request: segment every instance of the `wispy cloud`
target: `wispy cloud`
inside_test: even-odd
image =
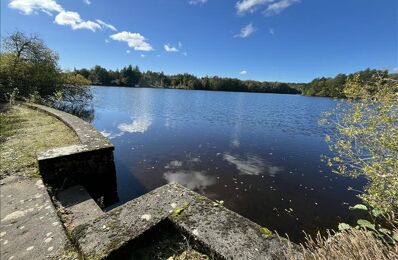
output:
[[[85,4],[90,5],[91,3],[91,1],[89,0],[83,0],[83,1]]]
[[[96,22],[102,26],[103,28],[107,28],[113,30],[113,31],[117,31],[117,30],[114,26],[103,21],[99,19],[96,19]]]
[[[236,7],[238,15],[239,14],[243,14],[248,12],[252,13],[260,9],[263,9],[265,14],[267,15],[278,14],[295,3],[299,2],[299,0],[241,0],[236,3]]]
[[[265,11],[265,14],[269,15],[278,14],[295,3],[297,3],[300,1],[298,0],[280,0],[282,1],[278,1],[269,5]]]
[[[257,10],[260,6],[266,5],[266,4],[275,1],[273,0],[241,0],[243,1],[239,1],[236,3],[236,7],[238,14],[242,14],[246,12],[253,12]]]
[[[145,37],[138,33],[134,33],[125,31],[114,34],[110,36],[110,38],[116,41],[126,42],[127,43],[129,47],[134,48],[134,50],[141,51],[152,51],[154,50],[152,46],[147,42]]]
[[[208,0],[190,0],[189,3],[191,5],[202,5],[206,3],[207,3]]]
[[[248,72],[245,70],[243,70],[238,73],[241,75],[246,75]]]
[[[235,37],[246,38],[251,35],[251,34],[255,32],[255,28],[253,27],[252,23],[251,23],[246,26],[242,28],[239,34],[235,35]]]
[[[178,52],[179,50],[175,47],[169,44],[165,44],[164,47],[164,49],[168,52]]]

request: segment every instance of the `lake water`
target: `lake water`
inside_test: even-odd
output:
[[[330,110],[336,106],[336,101],[326,98],[291,95],[220,92],[160,89],[105,87],[92,87],[94,115],[93,126],[106,135],[115,146],[115,159],[117,175],[117,189],[120,202],[114,206],[124,203],[169,182],[177,182],[213,200],[223,200],[226,207],[265,227],[283,234],[287,233],[293,240],[299,241],[303,238],[302,229],[311,234],[317,229],[336,228],[339,222],[354,222],[353,213],[347,210],[347,204],[354,204],[358,202],[353,191],[348,191],[347,187],[361,188],[363,181],[353,180],[336,175],[320,160],[322,154],[329,154],[324,138],[326,129],[318,125],[321,113]]]

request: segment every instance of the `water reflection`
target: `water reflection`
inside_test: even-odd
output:
[[[131,123],[122,123],[118,125],[118,129],[123,132],[134,133],[143,133],[147,131],[151,125],[152,124],[151,120],[148,116],[144,116],[142,117],[132,121]]]
[[[318,122],[321,112],[332,110],[336,103],[331,99],[286,95],[170,90],[158,89],[93,87],[95,115],[93,125],[115,145],[118,195],[122,204],[169,182],[177,182],[210,198],[225,201],[225,206],[258,223],[275,230],[282,234],[287,233],[296,240],[302,238],[302,229],[310,233],[321,228],[336,228],[338,223],[342,222],[356,224],[350,220],[351,212],[344,203],[354,204],[359,202],[354,193],[347,191],[348,185],[360,190],[363,184],[357,180],[348,180],[340,176],[332,174],[329,168],[320,161],[320,155],[330,153],[324,140],[325,130],[319,126]]]
[[[111,132],[106,132],[108,131],[104,130],[99,132],[105,137],[111,140],[113,139],[124,135],[124,132],[115,133]]]
[[[213,176],[207,175],[206,172],[202,171],[178,171],[174,172],[168,171],[163,174],[163,176],[167,181],[169,183],[178,183],[190,189],[195,190],[199,190],[203,191],[206,187],[213,185],[216,183],[216,178]]]
[[[278,173],[282,171],[283,171],[283,167],[274,166],[266,164],[264,160],[259,157],[253,155],[249,155],[248,154],[247,159],[243,159],[236,155],[232,155],[228,153],[223,154],[223,159],[229,163],[233,165],[234,165],[241,175],[259,175],[263,173],[268,173],[269,176],[274,177]]]

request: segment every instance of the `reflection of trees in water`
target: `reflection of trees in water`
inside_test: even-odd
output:
[[[62,98],[57,99],[53,101],[53,106],[58,109],[77,116],[82,119],[90,123],[94,120],[94,113],[95,111],[91,101],[93,97],[90,89],[85,87],[65,86],[62,91]]]
[[[55,107],[58,109],[74,115],[77,116],[85,121],[90,123],[94,120],[94,116],[95,112],[94,107],[91,105],[85,105],[77,104],[79,105],[73,104],[67,104],[63,103]]]

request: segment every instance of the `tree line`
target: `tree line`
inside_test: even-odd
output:
[[[119,70],[108,70],[98,65],[90,69],[75,69],[74,73],[78,74],[91,81],[92,85],[113,86],[142,87],[167,88],[197,90],[232,91],[247,92],[270,93],[299,94],[303,84],[295,83],[267,82],[263,82],[251,80],[242,80],[234,78],[220,77],[197,77],[188,73],[173,75],[167,75],[162,72],[145,71],[143,72],[136,66],[130,65]]]
[[[382,77],[387,78],[398,79],[398,74],[389,74],[387,70],[366,69],[358,72],[346,75],[347,74],[339,74],[334,77],[323,77],[317,78],[306,84],[301,90],[303,95],[312,96],[332,97],[341,98],[347,98],[346,92],[347,88],[347,83],[351,81],[355,78],[364,82],[373,82],[375,78],[382,76]]]

